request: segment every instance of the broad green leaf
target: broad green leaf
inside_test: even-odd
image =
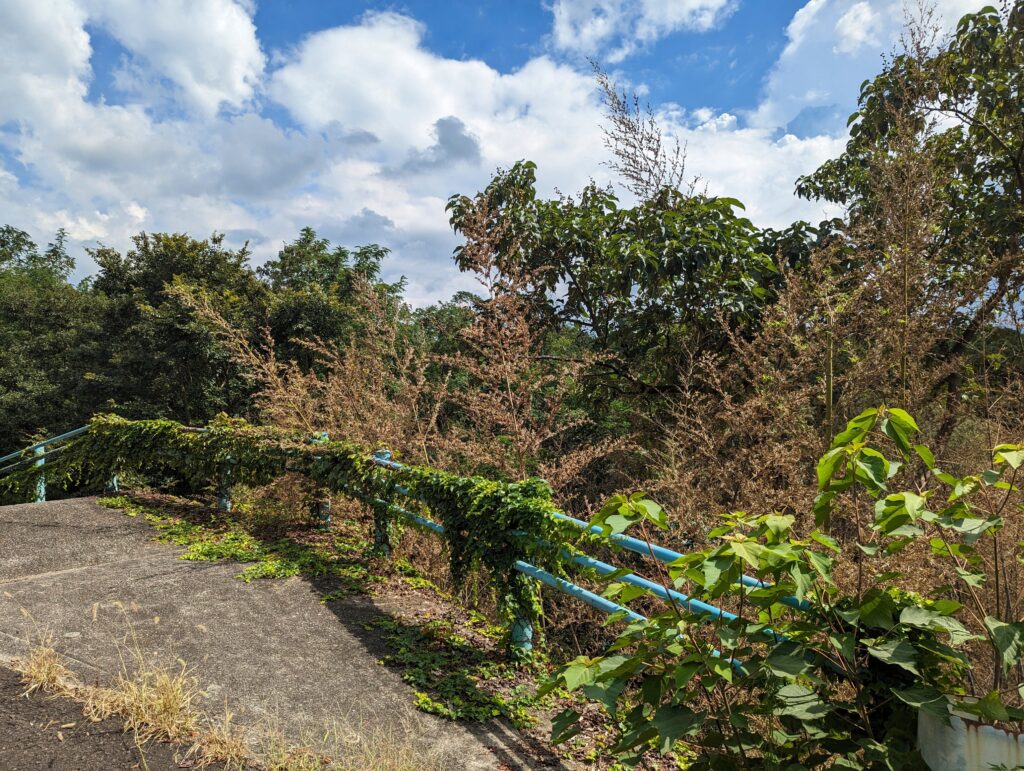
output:
[[[902,454],[906,457],[913,450],[907,432],[894,421],[890,419],[885,419],[882,423],[881,428],[882,432],[892,440],[897,446]]]
[[[706,558],[699,566],[701,572],[694,577],[709,591],[713,592],[723,585],[731,582],[731,576],[739,574],[734,556],[726,554]]]
[[[638,597],[652,594],[649,589],[631,584],[621,583],[613,583],[602,593],[605,597],[617,599],[620,604],[627,604]]]
[[[985,626],[989,630],[994,644],[999,652],[1004,671],[1020,662],[1024,656],[1024,623],[1007,623],[988,615],[984,620]]]
[[[986,578],[985,574],[966,570],[957,567],[955,569],[958,576],[967,584],[974,587],[982,587]]]
[[[814,579],[814,574],[810,569],[798,562],[791,566],[789,572],[795,587],[795,595],[798,600],[803,600],[807,595],[813,585]]]
[[[658,734],[659,749],[663,754],[671,751],[672,747],[678,740],[696,733],[700,729],[706,718],[706,714],[696,712],[683,705],[663,705],[657,711],[651,721]]]
[[[898,425],[905,433],[918,433],[920,430],[914,418],[905,411],[899,408],[887,408],[886,412],[889,416],[890,420]]]
[[[914,450],[924,463],[929,470],[934,470],[935,466],[935,459],[933,454],[929,448],[924,445],[919,444],[914,446]]]
[[[612,514],[606,518],[600,523],[605,535],[617,535],[626,531],[633,523],[636,519],[620,514]]]
[[[867,648],[868,653],[875,658],[887,664],[899,667],[915,675],[920,675],[917,665],[917,651],[911,643],[904,639],[895,639],[885,641]]]
[[[933,687],[922,684],[917,684],[906,689],[893,691],[894,695],[902,701],[912,707],[948,719],[949,715],[948,701],[942,693]]]
[[[661,703],[661,699],[664,689],[664,680],[658,675],[644,677],[640,688],[641,697],[643,702],[652,706],[656,706]]]
[[[857,471],[857,478],[863,482],[870,490],[881,490],[885,488],[885,484],[889,477],[890,463],[882,454],[872,448],[865,447],[857,454],[855,463]]]
[[[566,667],[561,673],[562,678],[568,690],[572,691],[584,684],[588,684],[594,682],[595,671],[589,660],[585,662],[574,663]]]
[[[551,742],[556,745],[564,742],[576,735],[582,730],[582,725],[579,724],[580,714],[571,709],[565,709],[552,719]]]
[[[806,554],[810,564],[820,576],[830,583],[832,579],[831,573],[833,564],[833,560],[825,555],[808,549],[805,553]]]
[[[945,615],[951,615],[957,612],[963,607],[961,603],[955,600],[949,599],[940,599],[933,602],[931,606],[935,611]]]
[[[898,533],[897,530],[907,524],[915,521],[922,514],[925,499],[911,492],[902,492],[890,495],[878,501],[875,506],[875,521],[873,526],[885,535],[917,535],[912,532]]]
[[[735,672],[731,663],[726,660],[716,658],[711,663],[712,670],[723,679],[730,683],[732,683]]]
[[[824,534],[819,531],[815,531],[811,533],[811,539],[837,553],[841,553],[841,548],[836,540],[830,536]]]
[[[778,539],[785,538],[789,533],[795,519],[792,515],[783,515],[773,514],[765,517],[765,525],[772,534]]]
[[[668,522],[666,514],[660,505],[648,499],[644,499],[637,502],[635,506],[641,509],[645,514],[647,519],[663,530],[668,528]]]
[[[766,551],[766,547],[753,541],[734,541],[730,544],[734,553],[756,570],[761,568],[761,560]]]
[[[856,637],[851,633],[846,633],[838,634],[834,633],[828,635],[829,642],[833,648],[841,654],[846,661],[852,662],[855,656],[856,646]]]
[[[993,456],[994,462],[998,464],[1004,462],[1014,469],[1019,469],[1024,462],[1024,445],[1016,444],[1002,444],[995,448]]]
[[[832,503],[836,495],[835,491],[827,491],[818,494],[815,499],[812,510],[813,510],[816,527],[826,527],[830,523]]]
[[[983,698],[976,702],[977,713],[990,720],[1003,721],[1009,720],[1009,715],[1002,701],[998,692],[992,691]]]
[[[870,628],[878,628],[889,631],[895,624],[894,612],[896,608],[893,600],[888,594],[877,589],[872,589],[866,593],[859,609],[859,618],[862,624]]]
[[[785,641],[775,646],[769,653],[765,659],[765,664],[776,677],[791,679],[809,670],[809,666],[806,660],[803,645],[794,641]]]
[[[685,661],[676,667],[673,674],[675,686],[680,689],[685,688],[694,675],[703,668],[704,664],[700,659],[695,661]]]
[[[877,420],[878,410],[874,408],[864,411],[848,422],[846,429],[838,434],[833,441],[832,448],[836,448],[843,447],[863,439],[875,424]]]
[[[844,447],[836,447],[825,454],[819,461],[817,465],[817,472],[818,486],[820,490],[825,490],[828,486],[828,484],[847,455]]]
[[[988,486],[996,485],[1001,479],[1002,475],[1001,471],[993,470],[985,470],[981,475],[981,478],[984,484]]]
[[[977,637],[966,629],[962,623],[956,619],[943,614],[935,610],[911,606],[904,609],[900,615],[900,623],[908,626],[935,631],[945,631],[949,636],[950,645],[958,646]]]
[[[823,702],[816,692],[804,686],[796,684],[791,684],[783,687],[777,693],[779,705],[774,709],[777,715],[791,717],[798,720],[812,721],[822,718],[831,711],[831,707]]]

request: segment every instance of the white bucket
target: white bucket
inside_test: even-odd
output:
[[[1009,732],[974,720],[953,715],[948,725],[938,716],[923,711],[918,714],[918,745],[925,762],[932,771],[990,771],[994,768],[1014,769],[1024,767],[1024,736],[1015,732]]]

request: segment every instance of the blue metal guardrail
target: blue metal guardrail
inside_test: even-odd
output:
[[[563,557],[604,577],[618,572],[617,580],[642,588],[665,602],[683,607],[712,619],[735,620],[736,615],[648,579],[634,572],[622,573],[621,569],[592,557],[562,549]],[[617,614],[630,621],[647,620],[641,614],[529,563],[519,560],[514,565],[516,571],[579,600],[609,615]],[[29,447],[2,457],[0,463],[16,459],[14,463],[0,468],[0,477],[30,462],[42,466],[47,458],[59,453],[64,447],[47,448],[72,439],[86,432],[89,427],[84,426],[37,443]],[[619,534],[610,536],[611,541],[622,548],[669,564],[682,557],[681,553],[641,539]],[[368,498],[349,489],[348,493],[369,503],[384,505],[407,520],[439,535],[445,532],[442,525],[391,502]],[[526,619],[517,619],[511,631],[511,645],[525,652],[532,649],[532,628]],[[218,504],[222,511],[230,511],[230,470],[222,470],[218,487]],[[372,454],[372,461],[381,468],[397,471],[404,469],[404,465],[392,460],[390,452],[382,450]],[[553,512],[552,516],[595,534],[601,534],[601,528],[559,512]],[[317,507],[322,522],[330,523],[330,502],[319,501]],[[744,574],[739,581],[749,588],[764,588],[767,584]],[[37,485],[35,502],[46,501],[45,474]],[[807,602],[788,596],[783,602],[797,609],[807,609]],[[327,442],[327,434],[319,434],[310,440],[314,444]],[[395,489],[401,494],[415,500],[408,489],[396,485]],[[769,628],[764,634],[774,639],[783,639]],[[117,491],[117,476],[111,479],[111,489]],[[200,432],[206,429],[189,429]]]
[[[22,450],[0,457],[0,464],[11,460],[20,459],[15,462],[0,468],[0,477],[28,464],[34,464],[41,467],[45,465],[46,459],[61,452],[64,448],[59,446],[47,449],[52,446],[74,438],[86,432],[89,427],[84,426],[59,435],[45,439]],[[35,494],[35,502],[46,502],[46,479],[44,474],[38,478]],[[111,481],[112,486],[116,491],[117,481],[115,476]],[[31,457],[24,457],[30,453]]]

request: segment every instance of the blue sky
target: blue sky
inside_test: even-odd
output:
[[[408,275],[411,301],[421,305],[471,286],[451,265],[452,236],[443,212],[448,195],[479,190],[497,168],[527,157],[538,163],[541,192],[576,191],[591,178],[614,184],[601,138],[601,107],[587,60],[593,58],[651,103],[667,133],[688,145],[688,170],[704,179],[710,192],[741,198],[755,222],[777,226],[836,213],[792,196],[794,179],[840,151],[860,82],[879,70],[882,54],[895,46],[904,17],[903,0],[540,0],[379,3],[264,0],[7,0],[0,4],[0,220],[24,228],[44,243],[59,226],[69,231],[82,276],[94,268],[83,249],[102,243],[124,249],[138,231],[224,232],[233,245],[248,240],[258,262],[270,256],[307,224],[340,244],[378,242],[390,247],[389,276]],[[939,19],[948,28],[977,2],[938,0]]]

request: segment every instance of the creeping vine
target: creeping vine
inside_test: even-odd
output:
[[[97,415],[90,421],[89,430],[69,442],[42,467],[29,465],[0,480],[0,489],[23,494],[33,491],[40,474],[46,474],[48,483],[83,489],[99,487],[114,475],[133,474],[146,479],[179,478],[198,488],[206,486],[216,489],[225,484],[264,485],[287,473],[302,473],[323,489],[361,500],[374,509],[378,546],[386,551],[399,532],[398,506],[432,518],[443,526],[452,578],[460,586],[476,571],[484,569],[494,591],[502,621],[509,627],[516,619],[536,623],[542,610],[536,584],[516,570],[516,563],[523,560],[563,575],[564,545],[580,534],[551,516],[555,510],[550,487],[541,479],[507,482],[460,476],[426,466],[407,466],[386,470],[376,464],[367,448],[337,439],[310,444],[307,437],[221,415],[203,428],[188,427],[171,420],[128,420],[115,415]]]

